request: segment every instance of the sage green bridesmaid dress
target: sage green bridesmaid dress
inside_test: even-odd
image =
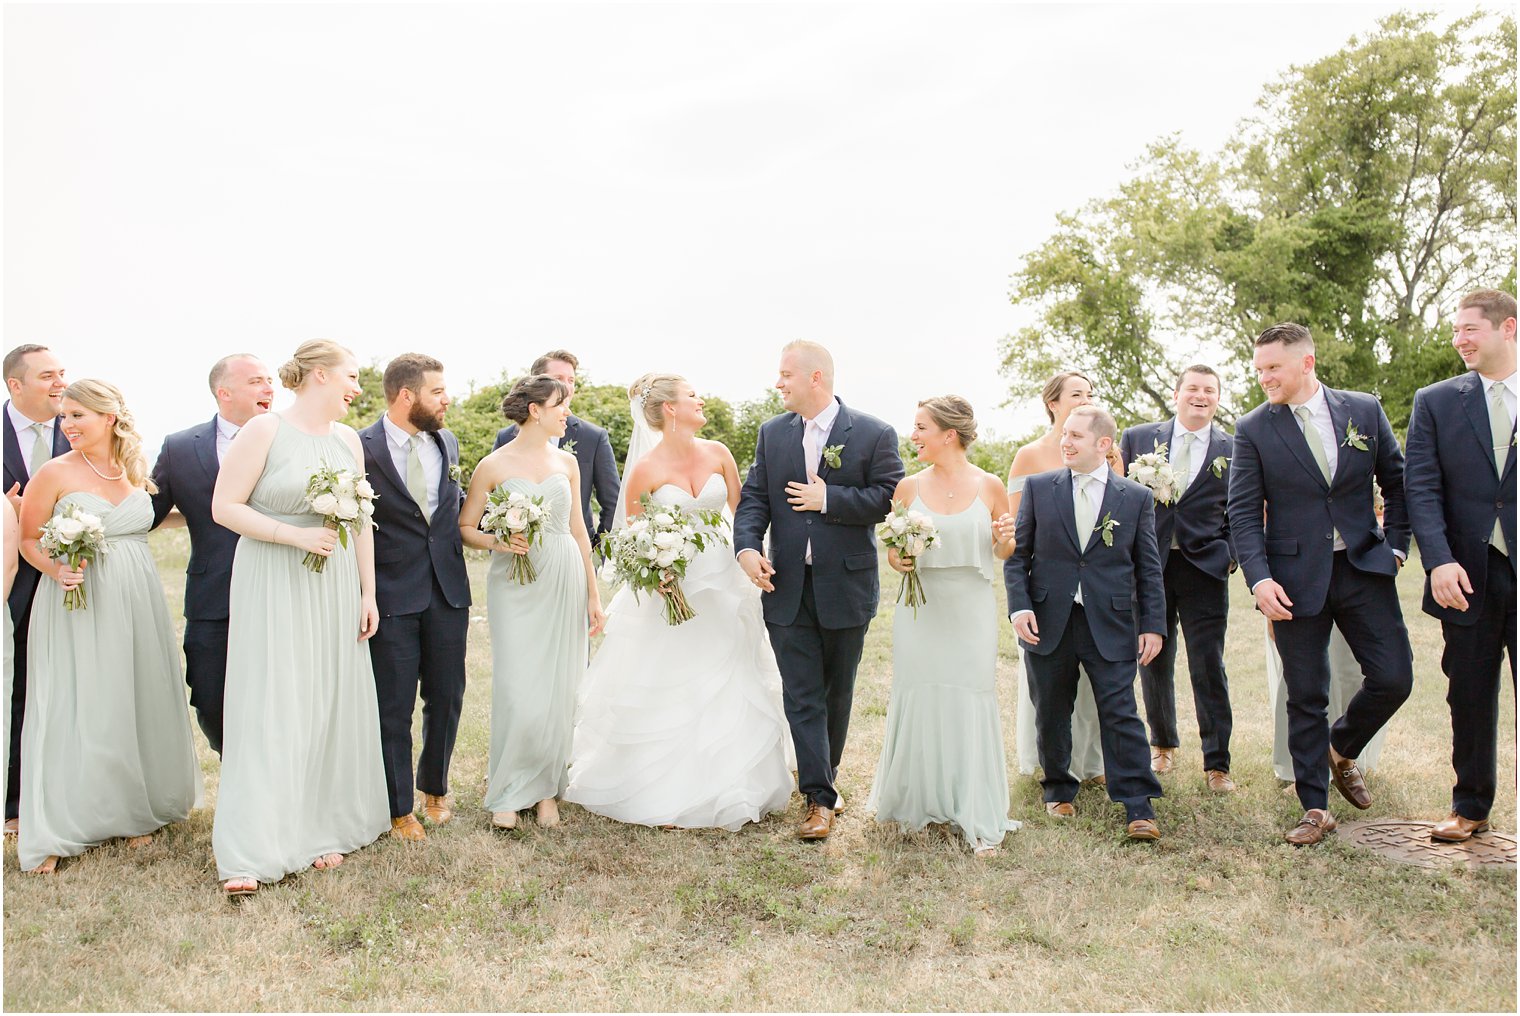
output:
[[[588,660],[586,572],[579,548],[568,527],[573,498],[567,476],[555,474],[538,483],[515,477],[503,481],[504,489],[542,496],[548,512],[539,541],[529,552],[538,577],[531,583],[519,584],[512,577],[512,555],[494,553],[487,581],[487,599],[493,662],[493,685],[488,783],[484,805],[489,812],[518,811],[566,790],[577,690]]]
[[[72,491],[59,500],[54,512],[70,502],[101,518],[109,549],[85,568],[86,608],[67,611],[58,584],[45,579],[38,586],[29,626],[28,691],[23,728],[18,857],[22,870],[32,870],[49,856],[72,857],[110,838],[146,835],[189,816],[202,784],[194,752],[179,646],[146,536],[154,520],[149,494],[137,489],[117,505],[92,492]]]
[[[300,549],[243,536],[237,544],[231,581],[221,780],[213,829],[213,846],[220,879],[249,878],[272,884],[328,853],[347,854],[374,841],[391,827],[380,743],[378,708],[368,642],[358,641],[362,605],[355,545],[335,549],[321,574],[306,569]],[[303,502],[309,475],[324,466],[361,471],[346,443],[336,435],[310,436],[282,419],[248,504],[271,519],[298,527],[322,524]]]
[[[934,514],[917,498],[914,506],[934,519],[940,539],[917,560],[926,602],[916,610],[898,603],[893,619],[893,677],[883,747],[867,806],[879,822],[894,822],[914,831],[932,823],[954,823],[973,848],[994,846],[1019,823],[1009,820],[1009,786],[996,687],[998,603],[993,593],[999,570],[991,550],[992,518],[980,498],[958,514]]]

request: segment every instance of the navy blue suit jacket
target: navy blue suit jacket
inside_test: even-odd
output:
[[[761,425],[755,455],[743,486],[734,521],[734,552],[750,549],[763,553],[768,530],[774,590],[761,598],[765,619],[770,624],[791,625],[800,610],[807,544],[811,539],[813,582],[819,624],[826,629],[866,626],[875,614],[879,596],[878,563],[874,530],[890,511],[892,494],[905,473],[894,429],[864,412],[850,411],[842,402],[824,447],[842,445],[838,469],[820,460],[818,475],[827,483],[826,513],[795,511],[787,499],[786,484],[807,481],[801,415],[783,413]]]
[[[226,620],[229,616],[229,596],[231,572],[239,535],[217,524],[212,517],[212,497],[219,471],[216,416],[208,422],[169,435],[165,438],[151,475],[159,491],[152,496],[155,528],[175,506],[185,518],[192,545],[186,573],[184,615],[187,620]]]
[[[434,577],[449,604],[455,608],[470,606],[471,596],[458,515],[466,493],[450,475],[450,467],[459,465],[458,439],[447,429],[430,434],[443,453],[444,467],[441,471],[438,504],[430,520],[426,520],[395,467],[382,418],[360,432],[367,478],[376,492],[374,545],[377,607],[383,617],[425,612],[431,602]]]
[[[1080,585],[1086,618],[1095,644],[1105,660],[1120,662],[1136,660],[1139,633],[1164,634],[1165,595],[1156,539],[1154,497],[1148,489],[1111,471],[1092,532],[1077,534],[1071,470],[1065,467],[1027,477],[1016,522],[1015,550],[1003,567],[1009,615],[1031,609],[1037,623],[1038,645],[1019,644],[1030,653],[1047,656],[1055,651],[1069,622],[1075,596]],[[1100,530],[1107,518],[1113,520],[1111,545],[1105,543]]]
[[[1488,569],[1488,546],[1497,517],[1512,557],[1516,552],[1516,486],[1514,432],[1503,472],[1497,470],[1484,380],[1474,371],[1420,389],[1415,396],[1407,437],[1405,487],[1409,518],[1427,576],[1423,605],[1426,614],[1463,626],[1475,624],[1485,592]],[[1467,612],[1439,606],[1430,593],[1429,571],[1452,561],[1462,565],[1473,588]]]
[[[1404,458],[1380,403],[1371,394],[1329,389],[1323,388],[1338,443],[1336,472],[1327,485],[1289,405],[1260,404],[1237,422],[1228,494],[1229,524],[1246,584],[1251,588],[1265,578],[1275,579],[1285,590],[1295,617],[1318,614],[1324,608],[1333,564],[1333,530],[1338,530],[1345,542],[1348,562],[1362,572],[1395,577],[1398,567],[1393,551],[1408,552],[1410,532],[1404,497]],[[1384,524],[1377,524],[1372,485],[1375,477],[1385,501]],[[1346,437],[1349,423],[1363,436],[1366,451],[1355,448]]]
[[[3,468],[4,490],[8,491],[15,485],[20,484],[20,493],[24,494],[29,478],[26,465],[21,456],[19,441],[11,421],[9,411],[10,402],[6,400],[4,412],[0,414],[3,419]],[[41,574],[28,563],[24,557],[20,557],[17,572],[8,601],[13,618],[19,618],[26,610],[31,601]],[[56,456],[68,451],[70,446],[56,422],[53,431],[53,444],[52,455]]]
[[[580,497],[586,529],[593,548],[597,547],[602,537],[612,529],[620,488],[618,469],[607,430],[571,414],[560,446],[574,440],[573,452],[579,464],[581,489]],[[516,436],[518,428],[515,423],[499,430],[493,450],[500,448]],[[591,499],[593,489],[600,509],[599,519],[593,521]]]
[[[1207,574],[1219,579],[1226,579],[1236,559],[1227,517],[1228,469],[1234,443],[1220,426],[1213,424],[1204,461],[1195,478],[1173,504],[1155,503],[1155,534],[1162,570],[1166,566],[1174,533],[1181,556]],[[1158,444],[1169,443],[1173,430],[1173,420],[1140,425],[1126,429],[1121,437],[1120,452],[1126,468],[1139,456],[1155,451]],[[1224,461],[1217,475],[1212,465],[1222,457]]]

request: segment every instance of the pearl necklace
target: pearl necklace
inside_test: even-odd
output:
[[[107,476],[94,466],[85,453],[81,449],[80,453],[81,457],[96,475],[104,480],[111,481],[116,481],[122,479],[125,474],[124,466],[115,476]]]

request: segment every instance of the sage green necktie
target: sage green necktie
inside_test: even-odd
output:
[[[34,475],[52,458],[51,436],[48,431],[48,425],[44,423],[34,423],[29,426],[36,435],[29,462],[29,477]]]
[[[1302,431],[1311,453],[1325,480],[1329,484],[1331,477],[1327,454],[1317,428],[1313,423],[1310,410],[1307,406],[1299,406],[1293,411],[1299,420]]]
[[[408,443],[406,487],[419,508],[425,521],[430,521],[429,503],[427,493],[427,484],[419,453],[419,446],[424,439],[423,434],[419,433],[412,436]]]
[[[1172,467],[1177,476],[1177,495],[1180,500],[1181,494],[1188,488],[1191,469],[1191,448],[1195,435],[1190,432],[1184,431],[1172,459]],[[1171,549],[1177,549],[1180,545],[1174,528],[1171,544]]]
[[[1075,478],[1077,486],[1077,497],[1075,507],[1075,517],[1079,548],[1084,550],[1096,524],[1096,508],[1091,504],[1090,485],[1095,481],[1091,475],[1077,475]]]
[[[1498,473],[1502,475],[1507,462],[1509,447],[1513,426],[1504,398],[1504,382],[1498,381],[1491,384],[1489,388],[1489,413],[1495,462]],[[1496,518],[1490,544],[1508,557],[1509,552],[1498,518]]]

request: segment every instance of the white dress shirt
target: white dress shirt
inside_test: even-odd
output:
[[[17,439],[21,455],[21,468],[26,469],[30,479],[30,466],[31,458],[38,435],[32,428],[38,422],[43,422],[42,437],[47,442],[47,446],[51,451],[55,439],[54,434],[57,416],[46,421],[34,421],[21,412],[12,401],[8,403],[7,408]]]
[[[423,439],[419,443],[418,453],[427,489],[427,514],[430,519],[437,511],[443,464],[443,454],[437,442],[424,432],[419,431],[417,435]],[[391,421],[388,416],[381,416],[394,466],[405,489],[408,471],[408,460],[411,436]]]
[[[1097,523],[1101,523],[1100,510],[1106,491],[1106,486],[1110,472],[1109,466],[1104,462],[1089,474],[1078,474],[1074,469],[1070,471],[1074,514],[1077,510],[1078,499],[1084,496],[1088,498],[1093,516]],[[1095,482],[1087,483],[1085,492],[1080,489],[1077,479],[1079,475],[1091,476]],[[1074,600],[1076,604],[1083,604],[1081,585],[1079,579]],[[1010,620],[1015,621],[1023,614],[1034,613],[1028,608],[1010,614]],[[1082,549],[1085,550],[1087,541],[1083,534],[1079,533],[1077,537]],[[1093,534],[1089,532],[1085,537],[1089,537]]]
[[[1190,431],[1182,425],[1179,419],[1174,418],[1169,446],[1169,461],[1175,462],[1181,453],[1183,434],[1193,434],[1192,446],[1189,451],[1190,457],[1188,475],[1183,479],[1182,490],[1186,490],[1198,475],[1206,459],[1211,435],[1211,424],[1206,424],[1197,431]]]
[[[219,414],[216,418],[216,453],[219,466],[224,461],[226,453],[233,439],[241,429],[239,425],[232,424]]]
[[[1508,419],[1503,422],[1506,429],[1514,426],[1516,416],[1517,396],[1517,372],[1511,372],[1508,377],[1502,379],[1489,377],[1479,374],[1479,378],[1483,388],[1483,397],[1487,403],[1489,389],[1495,381],[1502,381],[1504,402],[1508,411]]]
[[[827,444],[828,437],[839,411],[839,403],[831,399],[826,407],[810,420],[804,420],[803,444],[805,464],[809,474],[817,474],[822,460],[822,453]],[[810,539],[805,550],[805,563],[811,565],[812,560]],[[827,494],[825,490],[819,514],[827,514]]]

